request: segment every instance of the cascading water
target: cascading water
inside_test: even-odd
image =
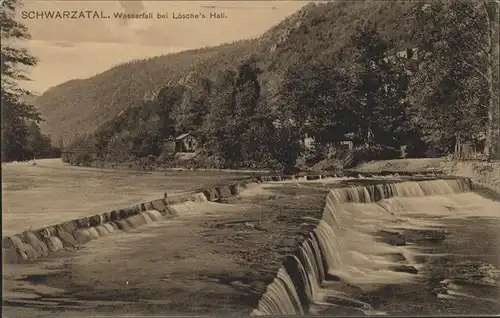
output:
[[[370,305],[348,296],[349,295],[332,287],[339,280],[357,286],[363,290],[364,285],[377,286],[390,281],[402,283],[413,281],[414,275],[406,273],[397,273],[388,269],[391,262],[379,255],[389,252],[399,252],[397,248],[373,241],[371,236],[356,230],[363,221],[356,218],[366,216],[361,209],[344,209],[343,204],[360,204],[381,201],[395,196],[402,197],[420,197],[432,195],[444,195],[468,191],[472,188],[468,180],[456,179],[454,180],[439,180],[416,182],[406,182],[358,187],[334,189],[327,195],[323,216],[315,229],[297,250],[294,256],[290,257],[279,270],[276,278],[267,288],[252,315],[296,315],[313,314],[317,312],[317,307],[346,307],[359,310],[366,314],[376,314]],[[378,205],[378,211],[372,211],[376,214],[392,212],[382,205]],[[356,251],[351,248],[354,243],[358,247]]]

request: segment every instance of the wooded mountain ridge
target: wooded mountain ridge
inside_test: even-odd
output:
[[[61,101],[52,110],[69,122],[58,122],[58,135],[70,139],[70,148],[85,150],[68,160],[76,164],[147,161],[152,165],[169,165],[176,161],[164,146],[165,140],[189,132],[199,144],[193,165],[200,167],[293,169],[302,163],[309,166],[325,160],[342,158],[334,143],[348,138],[367,161],[402,154],[399,149],[406,149],[406,156],[440,156],[452,153],[457,142],[470,144],[490,159],[499,149],[498,122],[498,6],[486,0],[474,2],[442,0],[430,3],[363,1],[307,5],[259,38],[216,47],[190,51],[121,65],[87,80],[71,81],[63,85],[73,94],[58,95],[56,87],[39,98],[44,101],[52,94]],[[315,139],[313,147],[305,146],[305,136]],[[398,55],[401,51],[417,53],[412,57]]]
[[[256,54],[262,74],[259,79],[262,84],[264,95],[269,98],[275,95],[276,89],[286,68],[298,58],[306,57],[311,58],[343,52],[345,63],[349,63],[349,46],[348,41],[360,20],[369,20],[381,25],[384,33],[398,40],[397,47],[402,50],[413,46],[411,13],[416,2],[362,1],[349,1],[347,2],[333,2],[319,5],[309,4],[258,38],[212,47],[166,55],[143,60],[132,61],[112,68],[91,78],[72,80],[52,88],[39,97],[35,103],[45,120],[41,125],[43,131],[51,135],[54,141],[62,139],[67,146],[78,138],[92,133],[101,125],[114,118],[121,112],[132,107],[139,106],[143,101],[156,93],[163,87],[185,81],[191,75],[209,78],[221,70],[236,65],[239,61],[252,54]]]

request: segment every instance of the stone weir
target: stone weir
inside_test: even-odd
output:
[[[120,231],[127,231],[164,218],[175,217],[186,209],[184,202],[192,202],[217,201],[237,195],[241,190],[251,185],[266,182],[290,180],[309,181],[333,177],[365,178],[374,176],[377,174],[346,171],[339,173],[292,175],[259,176],[231,184],[219,186],[188,194],[176,195],[147,202],[131,207],[64,222],[36,230],[30,230],[2,238],[2,252],[4,261],[9,263],[30,262],[58,251],[77,248],[89,241],[106,236],[111,232]],[[425,179],[425,174],[415,172],[413,175]]]
[[[471,191],[472,185],[470,179],[461,178],[459,179],[443,179],[380,184],[367,186],[347,187],[332,189],[327,195],[323,215],[317,226],[306,238],[293,255],[286,258],[272,283],[268,285],[252,315],[280,315],[285,316],[318,314],[318,308],[349,308],[363,314],[371,315],[375,312],[370,305],[355,298],[337,287],[345,281],[354,281],[354,286],[372,283],[380,284],[381,277],[404,281],[415,277],[415,272],[404,273],[388,265],[387,260],[378,262],[350,249],[342,242],[358,240],[358,246],[369,255],[377,250],[386,253],[393,251],[391,246],[381,243],[373,243],[367,235],[357,231],[360,225],[364,226],[371,224],[370,217],[377,219],[382,215],[373,216],[374,210],[367,210],[363,205],[395,197],[418,197],[455,194]],[[346,205],[358,204],[359,215],[345,209]],[[384,214],[391,219],[391,210]],[[365,273],[374,273],[371,276]]]
[[[233,184],[223,185],[184,195],[176,195],[147,202],[131,207],[64,222],[36,230],[30,230],[2,238],[2,252],[4,261],[9,263],[30,262],[60,250],[77,248],[89,241],[105,236],[114,231],[126,231],[165,218],[174,217],[186,209],[184,202],[192,202],[217,201],[237,195],[243,189],[251,185],[266,182],[288,180],[315,180],[335,175],[305,175],[301,176],[285,175],[261,176],[244,180]]]

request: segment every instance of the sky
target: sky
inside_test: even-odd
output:
[[[115,65],[131,60],[151,57],[189,49],[215,45],[258,36],[304,6],[308,1],[138,1],[110,1],[66,0],[62,1],[44,0],[24,0],[22,7],[18,9],[16,19],[27,27],[33,38],[16,45],[27,48],[40,61],[35,67],[30,69],[28,74],[33,81],[19,83],[23,87],[29,89],[39,94],[51,87],[76,78],[87,78],[104,71]],[[98,11],[111,18],[97,19],[53,19],[29,18],[28,13],[40,12],[44,14],[57,11],[66,11]],[[188,14],[204,14],[208,17],[211,12],[223,13],[226,18],[216,19],[173,19],[173,15]],[[114,18],[114,13],[142,13],[153,13],[153,19],[139,19],[127,20]],[[158,14],[169,15],[169,19],[158,19]]]

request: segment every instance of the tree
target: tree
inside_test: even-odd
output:
[[[18,86],[19,81],[29,80],[18,66],[34,66],[37,60],[25,49],[17,48],[15,41],[20,40],[29,39],[30,37],[26,27],[14,20],[16,9],[19,5],[18,0],[5,0],[1,2],[0,16],[2,45],[1,46],[1,89],[2,111],[2,148],[1,161],[5,161],[20,160],[27,159],[29,152],[26,148],[28,129],[27,123],[30,121],[39,122],[42,120],[39,112],[31,105],[21,98],[32,93],[23,89]]]
[[[248,58],[243,60],[238,66],[235,81],[235,111],[238,140],[240,144],[242,165],[248,167],[252,166],[256,163],[262,163],[265,159],[268,147],[265,137],[269,130],[269,125],[272,125],[272,121],[265,115],[265,111],[260,103],[260,94],[261,90],[258,78],[261,71],[257,66],[257,61],[252,55]]]
[[[52,149],[51,145],[51,141],[49,137],[41,133],[39,126],[34,122],[32,121],[27,124],[26,139],[26,148],[30,156],[37,157],[41,157],[45,154],[49,154]]]
[[[215,80],[214,90],[210,100],[210,110],[205,122],[204,144],[206,153],[217,161],[219,166],[224,167],[253,168],[276,165],[275,158],[273,158],[275,130],[272,117],[269,113],[267,106],[261,98],[261,89],[259,81],[260,70],[257,65],[257,60],[251,56],[242,60],[235,70],[229,69],[220,73]]]
[[[316,97],[313,105],[308,109],[307,124],[305,127],[306,134],[315,138],[315,143],[321,147],[338,140],[343,139],[345,135],[352,132],[355,128],[352,120],[353,116],[352,107],[352,75],[345,70],[337,67],[332,63],[330,59],[315,61],[310,68],[320,80],[316,82],[314,90]]]
[[[296,59],[285,71],[284,78],[278,90],[278,103],[280,104],[278,118],[282,126],[290,126],[296,129],[299,136],[304,136],[306,133],[305,129],[311,109],[317,105],[318,95],[317,87],[322,87],[320,80],[326,78],[320,76],[317,72],[321,71],[321,67],[315,67],[310,60],[301,61]]]
[[[64,141],[62,137],[61,136],[58,140],[57,144],[57,148],[59,148],[61,150],[65,149],[64,148]]]
[[[106,156],[105,158],[113,162],[123,162],[129,159],[132,154],[134,146],[133,139],[132,135],[130,131],[126,131],[122,132],[117,132],[114,136],[110,138],[109,142],[107,143]]]
[[[216,165],[222,168],[234,167],[235,163],[240,161],[241,150],[237,134],[236,101],[236,96],[235,83],[236,73],[230,69],[226,69],[217,74],[214,84],[214,88],[210,97],[209,108],[209,112],[206,117],[203,126],[204,133],[200,140],[204,147],[205,154],[214,160]]]
[[[158,110],[158,114],[160,117],[160,135],[164,138],[172,136],[175,132],[175,120],[174,115],[175,109],[181,104],[185,91],[185,87],[178,85],[174,86],[167,86],[160,90],[154,102],[157,104]]]
[[[416,35],[419,43],[419,58],[423,72],[418,76],[425,77],[415,89],[423,95],[439,96],[445,94],[450,97],[446,100],[441,99],[451,117],[456,124],[451,127],[459,134],[474,131],[476,127],[480,127],[485,136],[484,145],[484,153],[489,157],[499,154],[500,148],[499,127],[499,99],[498,95],[499,79],[499,16],[499,9],[498,2],[486,0],[468,1],[460,1],[442,0],[417,7],[416,17],[418,26]],[[422,98],[422,104],[427,107],[432,100]],[[442,91],[451,85],[455,90]],[[464,108],[469,108],[466,112],[460,115]],[[474,138],[471,136],[461,136],[467,139]]]
[[[306,61],[300,60],[290,66],[285,73],[284,79],[279,89],[280,103],[279,120],[286,126],[294,127],[301,139],[306,135],[314,137],[321,145],[339,138],[352,130],[352,115],[350,111],[351,99],[351,81],[350,74],[343,69],[337,67],[334,56],[323,56],[322,58]]]
[[[260,98],[260,92],[261,90],[258,78],[261,71],[257,66],[257,62],[254,56],[250,56],[242,61],[238,66],[237,71],[237,75],[235,79],[236,96],[236,116],[240,117],[240,122],[245,121],[254,114]]]
[[[174,116],[176,120],[176,130],[179,132],[189,132],[196,137],[200,137],[200,130],[202,127],[204,119],[208,111],[208,105],[209,99],[212,89],[212,84],[210,80],[206,78],[200,78],[195,82],[193,86],[187,89],[179,106],[176,110]]]
[[[377,144],[392,147],[397,147],[405,144],[411,127],[408,112],[407,114],[408,104],[406,100],[409,80],[409,76],[403,64],[397,57],[388,58],[389,52],[393,52],[395,48],[392,42],[379,34],[376,25],[365,23],[358,27],[351,40],[352,45],[355,50],[356,63],[350,69],[355,76],[354,91],[353,95],[355,99],[353,108],[354,114],[353,118],[358,128],[357,136],[359,140],[369,145]]]
[[[339,67],[343,52],[336,54],[324,54],[313,60],[300,59],[287,70],[279,92],[281,103],[281,122],[286,126],[295,128],[300,139],[306,135],[314,137],[320,149],[330,143],[344,139],[347,134],[355,135],[355,142],[372,145],[376,144],[395,148],[410,142],[415,129],[410,120],[407,97],[409,75],[402,60],[395,58],[386,58],[394,49],[393,43],[380,35],[376,25],[365,22],[358,26],[349,43],[352,60],[349,66]]]

